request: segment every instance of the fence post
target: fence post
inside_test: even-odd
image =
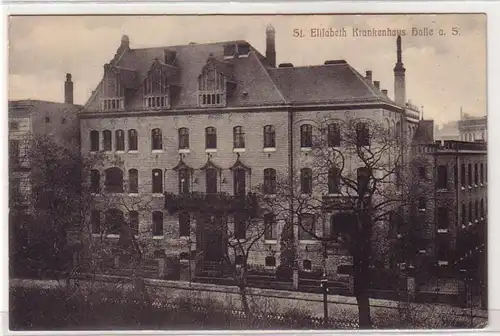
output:
[[[165,258],[158,258],[158,276],[161,280],[162,279],[165,277]]]
[[[293,268],[293,290],[296,290],[296,292],[299,288],[299,273],[298,269]]]

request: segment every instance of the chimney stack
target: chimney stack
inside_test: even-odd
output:
[[[380,89],[380,81],[375,81],[373,82],[375,87],[378,89]]]
[[[387,89],[383,89],[381,90],[383,94],[388,95],[388,90]]]
[[[401,36],[398,35],[397,40],[397,61],[394,68],[394,79],[395,77],[394,86],[394,99],[397,104],[401,106],[406,106],[406,100],[405,77],[405,70],[402,59],[402,53]]]
[[[276,67],[276,60],[275,39],[275,31],[273,26],[272,25],[268,25],[266,29],[266,58],[268,61],[271,66]]]
[[[372,72],[371,70],[367,70],[366,73],[366,77],[365,77],[367,81],[371,83],[372,81]]]
[[[66,79],[64,88],[65,92],[64,91],[65,97],[64,103],[73,104],[73,88],[72,75],[69,73],[66,74]]]

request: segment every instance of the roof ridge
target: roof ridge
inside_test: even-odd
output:
[[[133,51],[139,51],[155,49],[165,49],[179,47],[201,46],[223,44],[234,42],[245,42],[250,44],[248,41],[240,39],[241,40],[231,40],[215,42],[204,42],[200,43],[196,42],[192,42],[185,44],[168,45],[162,46],[156,46],[140,48],[131,48],[128,50]]]

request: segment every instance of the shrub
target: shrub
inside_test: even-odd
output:
[[[279,265],[276,269],[276,279],[279,281],[287,281],[292,280],[293,276],[293,270],[291,266],[287,265]]]

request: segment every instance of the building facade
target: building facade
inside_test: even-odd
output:
[[[461,141],[467,141],[469,142],[480,141],[487,142],[487,116],[478,117],[472,116],[462,112],[461,115],[461,119],[458,123],[459,133]]]
[[[164,193],[181,195],[195,193],[209,195],[221,193],[232,196],[244,195],[261,185],[272,195],[279,176],[300,176],[301,181],[307,178],[308,156],[314,138],[324,135],[317,126],[321,124],[333,124],[339,127],[348,120],[373,120],[386,126],[388,132],[410,136],[417,130],[419,111],[406,101],[405,70],[402,60],[401,37],[397,41],[397,60],[395,68],[395,101],[391,100],[378,81],[373,81],[371,70],[363,76],[343,60],[326,61],[323,65],[297,67],[287,62],[276,66],[275,29],[269,26],[266,31],[266,48],[265,56],[245,41],[236,41],[138,49],[131,49],[128,36],[124,36],[114,58],[105,65],[102,79],[80,115],[82,155],[105,154],[110,159],[90,173],[89,183],[94,186],[97,199],[91,220],[96,235],[101,234],[102,228],[120,226],[112,223],[126,221],[133,225],[140,240],[150,242],[149,256],[158,253],[182,258],[202,253],[205,259],[218,259],[222,252],[215,251],[217,237],[200,234],[198,228],[220,220],[215,216],[193,212],[172,214],[165,209]],[[249,263],[275,268],[279,263],[281,231],[286,221],[272,217],[273,226],[254,247],[249,257]],[[322,267],[323,256],[320,244],[300,233],[296,226],[299,266],[307,270]],[[349,263],[349,257],[340,252],[336,257],[329,258],[330,268],[335,271],[340,264]],[[105,202],[106,194],[119,194],[122,204]],[[128,207],[134,199],[141,199],[141,205],[135,208]],[[320,236],[328,224],[312,228]],[[229,230],[235,230],[235,219],[229,218]],[[109,240],[118,239],[116,232],[107,232]],[[326,214],[325,223],[331,222],[332,213]],[[308,190],[307,194],[321,191]],[[353,163],[352,170],[359,168]]]

